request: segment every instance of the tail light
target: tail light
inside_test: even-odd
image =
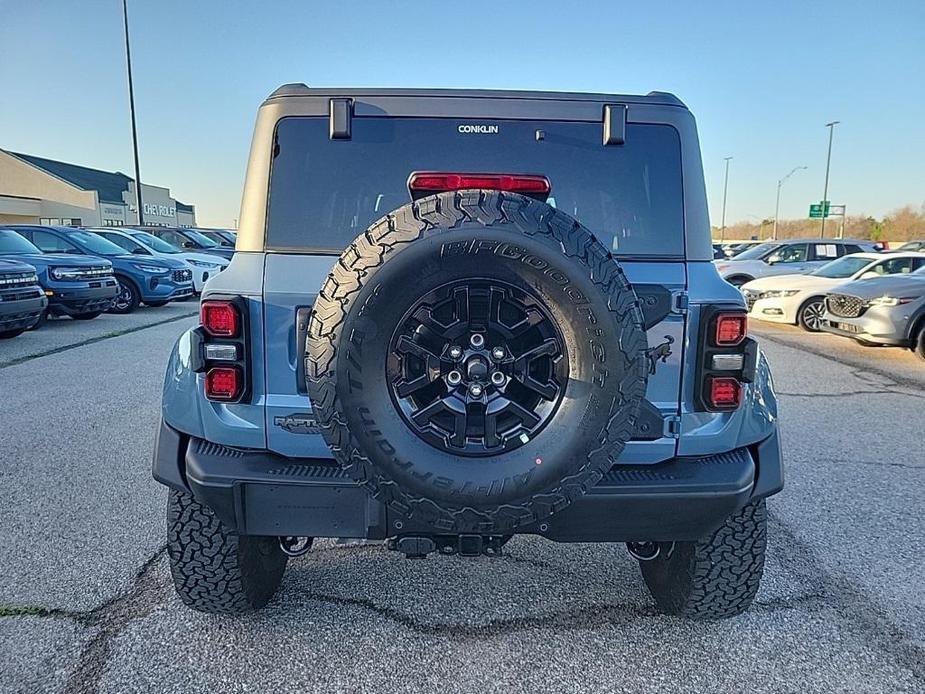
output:
[[[240,297],[214,297],[202,302],[200,312],[200,327],[191,332],[191,367],[195,372],[204,374],[203,385],[205,397],[212,401],[230,403],[241,402],[249,396],[250,388],[247,311],[247,303]]]
[[[200,315],[200,321],[205,332],[214,337],[237,337],[240,323],[238,308],[231,301],[204,301],[201,306]]]
[[[447,191],[469,189],[488,189],[519,193],[544,199],[551,192],[551,186],[547,177],[541,175],[519,174],[430,172],[429,172],[414,172],[409,178],[408,187],[413,196]]]
[[[744,384],[753,382],[757,366],[758,350],[757,342],[747,336],[747,319],[745,311],[740,308],[724,308],[706,307],[702,311],[700,329],[698,374],[695,388],[698,408],[707,411],[733,411],[741,405],[744,393]]]
[[[714,321],[715,325],[714,330],[714,342],[715,346],[735,346],[741,343],[745,339],[747,332],[747,319],[745,314],[737,313],[722,313],[717,315]]]
[[[740,405],[742,390],[741,385],[737,379],[733,377],[721,377],[709,376],[708,398],[711,409],[720,410],[735,409]]]
[[[239,367],[214,367],[208,370],[205,377],[205,396],[211,400],[222,401],[234,401],[241,395],[243,384],[243,378]]]

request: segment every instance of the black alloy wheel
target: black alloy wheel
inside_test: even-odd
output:
[[[488,456],[515,449],[533,439],[553,417],[565,391],[569,370],[563,338],[542,301],[519,288],[491,279],[474,278],[441,286],[423,296],[405,315],[392,336],[387,368],[392,398],[406,423],[419,437],[447,453],[469,456]]]

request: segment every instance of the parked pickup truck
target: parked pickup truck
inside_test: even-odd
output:
[[[0,339],[8,339],[17,336],[38,323],[47,306],[48,301],[38,281],[35,267],[18,261],[8,260],[0,260]]]
[[[40,314],[39,323],[48,315],[66,315],[79,320],[93,319],[110,307],[117,291],[117,282],[112,273],[112,264],[107,260],[98,257],[75,255],[64,253],[45,253],[11,228],[0,228],[0,260],[13,260],[28,264],[34,267],[40,284],[47,298],[47,308]]]

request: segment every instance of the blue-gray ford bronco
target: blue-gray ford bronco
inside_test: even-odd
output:
[[[695,618],[727,617],[747,609],[758,589],[766,550],[766,498],[783,488],[776,400],[766,360],[747,331],[744,300],[715,268],[695,118],[676,96],[655,91],[644,96],[490,91],[312,89],[299,84],[280,87],[260,107],[248,166],[236,250],[229,269],[210,280],[201,297],[200,325],[181,336],[168,361],[153,476],[168,487],[168,549],[176,590],[187,605],[206,612],[238,613],[264,606],[278,589],[288,558],[307,553],[315,537],[376,540],[409,558],[444,555],[496,557],[513,536],[529,534],[557,542],[625,543],[661,612]]]

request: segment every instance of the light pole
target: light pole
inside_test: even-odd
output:
[[[138,153],[138,145],[133,88],[133,81],[130,52],[128,18],[127,17],[127,0],[123,0],[123,10],[128,83],[134,159],[135,179],[135,193],[139,226],[144,224],[139,158]]]
[[[798,170],[804,170],[808,168],[805,166],[798,166],[793,168],[790,172],[781,179],[778,180],[774,222],[772,234],[772,240],[777,240],[777,235],[781,189],[783,183]]]
[[[830,129],[829,135],[828,148],[823,198],[821,202],[822,204],[822,223],[820,236],[824,238],[825,224],[827,213],[826,205],[827,201],[827,193],[829,178],[830,165],[834,127],[841,121],[833,121],[825,125]]]
[[[724,158],[725,164],[724,187],[722,211],[721,224],[721,241],[725,241],[725,218],[728,186],[729,166],[729,162],[733,157],[729,156]]]

